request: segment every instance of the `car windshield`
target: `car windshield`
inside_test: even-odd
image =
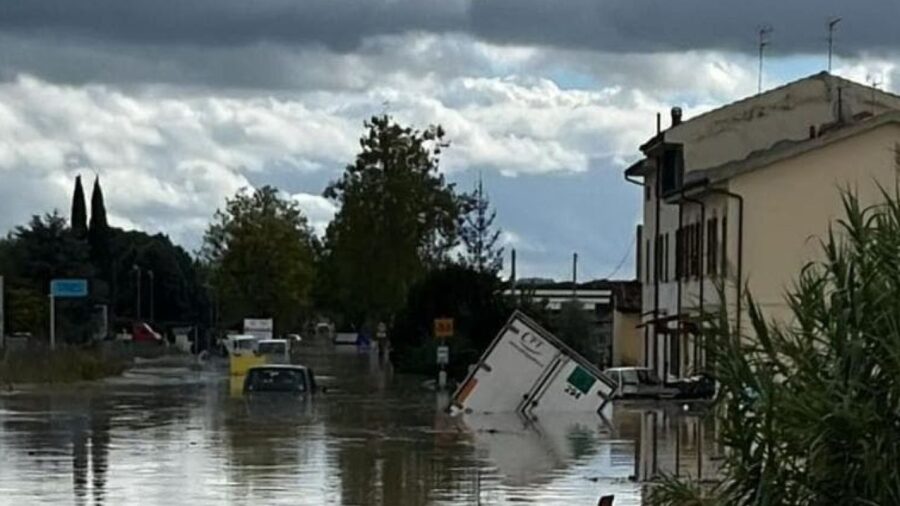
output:
[[[636,371],[638,376],[640,383],[650,385],[656,385],[660,383],[658,378],[653,371],[649,370],[644,369]]]
[[[306,392],[306,382],[302,371],[294,369],[254,369],[249,372],[245,383],[247,391],[268,392]]]
[[[621,370],[621,376],[623,385],[624,384],[634,385],[638,384],[638,378],[637,371],[631,369]]]
[[[258,352],[262,354],[281,354],[285,353],[286,348],[285,343],[276,342],[272,342],[268,343],[264,342],[259,344],[258,348]]]
[[[233,349],[238,350],[248,350],[253,349],[255,344],[255,340],[251,339],[235,339],[233,342]]]

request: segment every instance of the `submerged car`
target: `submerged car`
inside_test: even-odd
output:
[[[278,393],[301,394],[311,394],[317,391],[314,373],[310,368],[299,365],[265,365],[252,367],[248,370],[244,382],[243,390],[245,394],[258,393]]]
[[[259,355],[264,356],[269,364],[290,364],[291,352],[291,342],[285,339],[265,339],[258,342],[256,351]]]
[[[679,395],[680,389],[665,385],[652,369],[644,367],[616,367],[605,370],[606,375],[616,383],[614,398],[629,399],[637,398],[664,399],[674,398]]]

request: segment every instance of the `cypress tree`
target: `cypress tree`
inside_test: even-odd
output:
[[[87,219],[85,198],[80,175],[77,175],[75,182],[75,186],[73,194],[70,219],[71,228],[76,238],[82,239],[87,235]]]
[[[90,227],[92,231],[101,232],[106,230],[108,226],[107,218],[103,194],[99,181],[99,176],[96,176],[94,184],[92,194]]]
[[[98,177],[95,180],[92,193],[90,226],[88,237],[91,248],[91,256],[95,266],[101,278],[108,281],[111,279],[110,264],[111,257],[110,252],[109,237],[110,233],[108,225],[104,200]]]

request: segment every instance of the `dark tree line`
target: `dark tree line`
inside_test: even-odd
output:
[[[46,297],[50,280],[61,277],[77,277],[90,279],[91,298],[79,302],[71,301],[73,320],[85,321],[97,305],[107,304],[114,332],[136,320],[151,320],[161,324],[217,323],[222,328],[239,329],[243,317],[275,318],[278,333],[298,330],[317,315],[326,315],[343,327],[370,331],[380,321],[396,327],[399,348],[419,345],[420,336],[402,330],[422,327],[399,322],[398,315],[422,320],[440,315],[464,318],[483,310],[489,297],[500,296],[499,272],[503,253],[497,246],[500,232],[493,229],[494,216],[480,182],[473,193],[459,192],[438,169],[442,152],[450,146],[440,126],[417,130],[400,125],[388,116],[376,116],[366,122],[358,156],[324,192],[340,208],[321,241],[314,235],[296,202],[272,187],[238,191],[214,216],[205,233],[202,247],[195,258],[164,236],[110,227],[99,179],[94,180],[89,209],[80,176],[75,179],[69,222],[56,213],[34,217],[28,225],[18,227],[0,243],[0,271],[7,277],[9,330],[46,335]],[[478,302],[457,301],[434,307],[410,308],[412,292],[424,296],[437,285],[464,298],[471,294]],[[92,331],[86,328],[69,331],[75,340],[85,339]],[[471,336],[471,342],[480,345],[485,336]]]
[[[159,325],[207,322],[208,305],[202,266],[180,247],[175,245],[164,235],[124,230],[109,226],[103,193],[99,179],[95,179],[92,191],[89,220],[80,176],[75,179],[69,222],[56,212],[33,216],[29,224],[17,227],[4,239],[0,240],[0,273],[5,277],[7,332],[25,332],[40,336],[48,335],[49,323],[48,293],[51,280],[58,278],[83,278],[89,280],[90,296],[84,299],[59,300],[57,304],[57,332],[63,339],[76,342],[86,341],[100,329],[97,306],[107,305],[111,332],[127,327],[140,315],[142,320],[154,319]],[[141,289],[138,293],[139,276]]]

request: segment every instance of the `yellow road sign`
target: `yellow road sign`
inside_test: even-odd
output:
[[[443,338],[452,337],[454,333],[454,320],[451,318],[438,318],[434,320],[434,334],[436,338]]]

